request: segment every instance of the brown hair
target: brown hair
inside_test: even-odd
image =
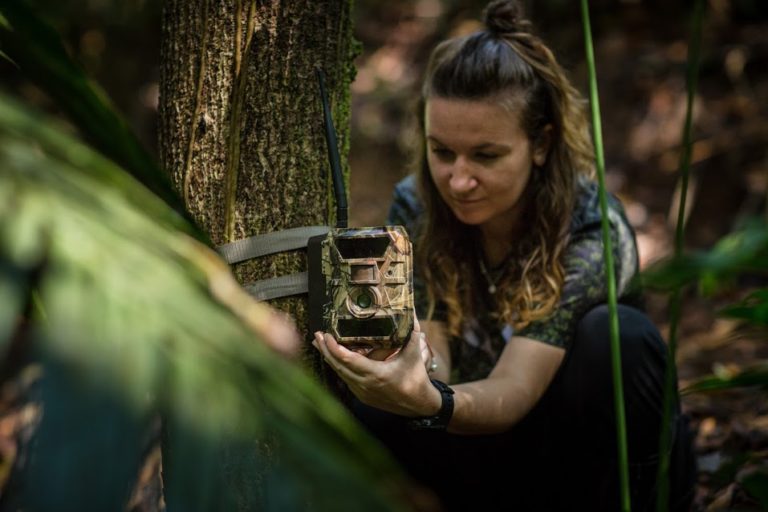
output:
[[[534,171],[526,192],[529,199],[524,221],[530,225],[525,239],[514,241],[515,252],[499,284],[496,298],[499,304],[499,316],[517,330],[549,315],[557,303],[564,280],[562,256],[568,241],[570,218],[574,206],[578,175],[594,174],[592,143],[589,134],[584,100],[572,85],[550,49],[533,33],[517,2],[496,0],[487,5],[484,15],[485,30],[444,41],[433,50],[427,67],[419,108],[422,146],[424,138],[424,108],[429,97],[500,101],[500,105],[517,107],[520,123],[532,144],[536,143],[546,127],[551,126],[551,142],[544,166]],[[471,313],[474,284],[474,261],[478,256],[468,240],[472,240],[474,228],[460,223],[440,196],[432,179],[427,165],[425,149],[421,146],[418,173],[420,191],[426,210],[426,223],[417,244],[417,260],[423,272],[427,287],[430,318],[438,299],[446,304],[448,332],[457,337],[467,314]]]

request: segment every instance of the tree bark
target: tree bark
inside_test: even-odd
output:
[[[349,140],[349,86],[354,76],[353,60],[357,49],[352,37],[350,0],[285,0],[259,1],[167,0],[164,7],[159,125],[161,159],[194,218],[209,235],[215,246],[257,234],[301,226],[328,224],[332,215],[331,188],[315,67],[324,68],[343,161],[346,165]],[[299,251],[236,264],[233,269],[241,283],[307,270],[304,253]],[[305,323],[305,297],[276,301],[272,304],[293,314],[301,331]]]
[[[159,118],[161,164],[169,172],[191,215],[217,246],[247,237],[299,226],[328,225],[332,220],[332,182],[330,177],[316,67],[324,68],[342,159],[346,166],[349,141],[349,87],[354,75],[353,61],[357,48],[352,37],[350,0],[262,0],[256,1],[166,0],[163,10]],[[236,503],[236,510],[258,510],[263,506],[275,452],[270,439],[254,442],[252,451],[241,446],[222,447],[222,502]],[[235,264],[233,271],[241,284],[306,270],[306,252],[298,251]],[[301,332],[306,332],[306,296],[275,300],[272,305],[293,315]],[[323,367],[313,350],[308,358],[317,373]],[[183,508],[183,504],[168,502],[169,510]],[[163,468],[165,478],[176,469]],[[171,447],[165,438],[164,453]],[[165,434],[173,436],[173,425]]]

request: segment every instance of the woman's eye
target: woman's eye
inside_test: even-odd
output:
[[[453,153],[449,150],[445,148],[434,147],[431,150],[432,153],[439,158],[447,158],[451,157]]]
[[[476,153],[476,158],[482,160],[492,160],[498,157],[498,155],[493,153],[488,153],[482,152],[480,153]]]

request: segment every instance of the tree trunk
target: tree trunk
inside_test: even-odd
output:
[[[331,188],[315,67],[324,68],[343,162],[349,150],[349,87],[354,75],[353,60],[356,49],[352,36],[350,0],[290,0],[222,2],[207,0],[167,0],[164,7],[159,134],[161,158],[191,213],[216,246],[246,237],[293,227],[328,224],[334,208],[330,208]],[[245,262],[234,267],[235,276],[242,283],[306,270],[305,254],[301,251]],[[305,296],[272,304],[293,314],[301,331],[305,324]]]
[[[171,176],[191,214],[216,246],[247,237],[299,226],[328,225],[332,217],[331,186],[316,68],[324,69],[343,162],[347,160],[349,137],[349,86],[354,74],[353,61],[356,49],[352,36],[350,0],[286,0],[258,1],[166,0],[163,11],[159,119],[161,163]],[[262,508],[270,479],[270,462],[277,454],[271,440],[258,440],[251,448],[223,447],[222,489],[223,501],[241,511]],[[238,263],[233,269],[241,284],[307,270],[304,250]],[[293,314],[302,333],[306,324],[306,296],[278,300],[272,305]],[[309,356],[316,370],[321,367],[318,356]],[[183,504],[168,502],[169,509],[185,508]],[[168,439],[173,439],[173,426],[167,426]],[[165,478],[176,469],[163,467]],[[171,447],[164,441],[164,451]]]

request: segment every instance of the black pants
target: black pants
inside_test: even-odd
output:
[[[388,448],[415,480],[435,492],[445,511],[487,511],[504,510],[527,511],[616,511],[620,510],[619,479],[611,362],[608,307],[600,306],[589,311],[580,322],[575,340],[550,387],[534,409],[510,431],[501,434],[480,436],[461,436],[437,432],[409,430],[403,418],[354,402],[351,410]],[[620,333],[630,472],[631,505],[633,512],[650,511],[655,508],[656,492],[655,486],[666,362],[666,346],[657,329],[643,312],[619,304]],[[690,509],[695,483],[695,468],[687,420],[676,403],[672,420],[674,442],[671,454],[671,487],[670,510],[685,511]]]

